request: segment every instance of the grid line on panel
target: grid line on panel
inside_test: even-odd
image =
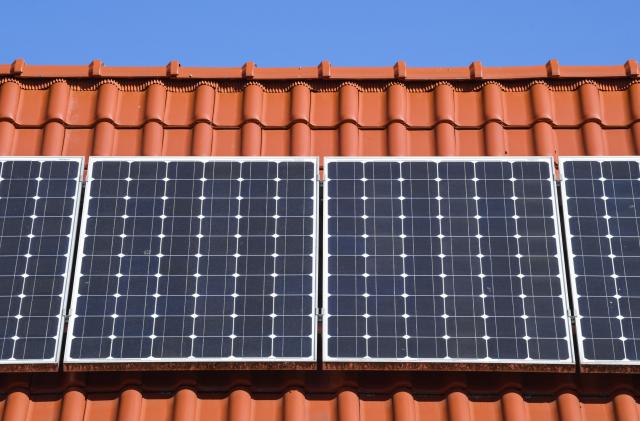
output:
[[[372,329],[369,310],[369,304],[368,299],[365,299],[365,331],[366,357],[370,357],[372,350],[371,342],[369,340],[371,335],[369,335]],[[363,229],[364,235],[370,235],[367,231],[367,226],[366,222],[369,217],[365,199],[363,197],[363,213],[362,217],[364,220]],[[366,280],[371,276],[368,272],[368,256],[363,258],[363,266],[365,281],[365,292],[368,293],[368,287],[366,284]],[[363,187],[363,192],[365,196],[367,192],[367,185],[368,179],[364,175],[362,179]],[[375,239],[376,234],[375,229],[376,225],[374,223],[372,234]],[[365,237],[364,246],[365,244],[365,252],[367,249],[368,237]],[[377,318],[375,318],[373,324],[377,332]],[[373,256],[376,256],[376,243],[373,242],[374,253]],[[375,218],[375,209],[373,209],[373,218]],[[375,266],[375,259],[374,264]]]
[[[394,301],[393,306],[394,324],[393,328],[394,332],[394,337],[398,338],[399,337],[406,342],[406,340],[403,336],[398,334],[397,314],[399,314],[398,309],[398,303]],[[400,355],[399,348],[399,344],[403,341],[395,341],[395,350],[396,358],[401,358],[405,355]],[[397,275],[397,263],[396,259],[393,259],[392,264],[392,273],[395,279]],[[400,224],[400,236],[402,233],[402,223],[405,218],[401,211],[398,217],[401,219]],[[393,181],[389,181],[392,197],[395,195]],[[392,237],[396,238],[396,227],[392,225],[391,232]],[[391,250],[394,257],[396,256],[396,244],[394,243]],[[395,213],[393,207],[393,202],[396,198],[392,198],[391,213],[395,217]],[[398,295],[397,287],[398,286],[394,285],[394,295]],[[401,175],[400,171],[400,176],[398,185],[402,185]],[[401,261],[404,261],[406,256],[401,255]],[[377,353],[380,353],[379,349]]]
[[[406,237],[404,233],[405,231],[404,226],[406,218],[401,218],[400,227],[401,227],[400,238],[401,239],[400,243],[402,263],[402,272],[400,276],[402,277],[402,294],[401,296],[403,300],[403,312],[402,316],[404,320],[404,335],[403,335],[405,350],[405,354],[401,357],[409,358],[409,346],[408,323],[407,300],[408,297],[406,283],[406,257],[404,241]],[[404,206],[403,183],[399,182],[399,195],[398,199],[400,202],[400,215],[404,217]],[[402,166],[399,173],[401,179],[403,179]],[[395,250],[395,243],[394,248]]]
[[[28,246],[29,254],[25,256],[25,265],[24,274],[25,276],[29,275],[29,261],[34,256],[30,256],[31,246],[32,240],[34,235],[34,225],[32,222],[30,234],[28,241]],[[38,170],[38,176],[36,179],[36,191],[40,192],[40,187],[42,179],[42,164],[40,164]],[[18,314],[22,314],[22,307],[24,304],[24,297],[20,297],[20,303],[19,305]],[[21,295],[25,295],[25,282],[23,284]],[[43,213],[46,214],[46,209],[48,202],[45,202]],[[14,349],[12,354],[15,354],[16,341],[14,341]],[[16,337],[18,336],[18,332],[16,328]],[[36,214],[34,209],[34,221]],[[30,319],[29,317],[27,324],[29,323]],[[38,265],[36,262],[36,268]],[[42,232],[39,233],[41,236]],[[54,268],[54,273],[56,272]],[[38,259],[36,256],[36,260]],[[18,326],[20,322],[19,320]],[[57,266],[57,260],[56,263]]]
[[[5,223],[7,219],[8,206],[5,207],[2,219],[1,232],[4,233],[5,231]],[[7,338],[9,327],[9,323],[5,323],[4,330],[3,338]],[[5,355],[4,348],[7,342],[6,340],[2,340],[1,346],[0,350],[2,355]],[[7,306],[5,318],[9,319],[11,310],[10,306]],[[0,162],[0,174],[4,173],[5,162]],[[16,287],[15,278],[12,280],[11,295],[13,295],[13,292]],[[13,273],[17,275],[17,258],[15,261]],[[13,356],[13,343],[11,343],[12,350],[11,357]],[[24,213],[25,208],[22,212]]]
[[[37,183],[37,190],[39,193],[41,184],[43,177],[41,176],[46,175],[50,178],[52,169],[49,167],[49,174],[42,174],[42,165],[40,165],[39,173]],[[63,234],[63,228],[60,224],[58,234],[58,240],[56,245],[57,255],[62,251],[61,248],[60,241]],[[36,259],[38,259],[43,256],[42,249],[42,241],[38,246],[38,251]],[[75,192],[68,192],[67,190],[70,185],[66,185],[63,197],[67,198],[70,194],[74,196]],[[48,314],[53,314],[53,299],[49,303],[49,307]],[[59,294],[61,302],[61,306],[64,307],[65,298],[63,294]],[[54,268],[54,273],[58,273],[58,264],[60,263],[57,259]],[[49,294],[54,297],[54,287],[52,284],[50,289]],[[31,246],[33,237],[29,238],[28,250],[31,250]],[[69,260],[70,249],[63,255]],[[48,200],[44,206],[44,213],[46,214],[48,204]],[[44,224],[38,236],[42,237],[44,229]],[[58,323],[62,323],[61,315],[58,315]],[[46,330],[49,331],[49,324],[51,320],[47,320],[47,325]],[[29,310],[30,314],[33,309],[33,301]],[[25,263],[25,274],[28,267],[28,263]],[[43,349],[43,353],[40,358],[45,358],[44,351]],[[24,295],[26,291],[24,289],[24,283],[23,286],[23,290],[22,294]],[[28,262],[31,257],[27,256],[27,261]],[[34,198],[36,202],[40,199],[38,198]],[[30,330],[28,325],[26,330]],[[29,326],[30,319],[27,323]],[[63,276],[67,276],[66,272]],[[74,227],[70,228],[74,230]],[[60,339],[56,337],[56,340]],[[67,173],[68,177],[70,175]]]
[[[29,260],[32,256],[26,256],[23,275],[22,276],[24,280],[22,284],[22,289],[19,298],[17,317],[22,315],[22,308],[25,296],[25,280],[30,276],[29,271]],[[16,324],[16,328],[14,336],[12,337],[13,341],[13,348],[11,353],[12,357],[9,359],[15,359],[16,347],[17,340],[19,340],[18,331],[21,319]],[[32,221],[27,241],[29,246],[27,250],[31,251],[31,242],[34,236],[34,225]],[[36,192],[39,191],[40,184],[42,177],[41,178],[42,165],[38,165],[38,175],[36,179]],[[36,212],[34,208],[34,213],[31,219],[36,220]],[[18,273],[17,267],[14,270],[14,274]],[[16,259],[16,267],[18,263],[18,259]],[[30,170],[33,163],[30,163]],[[26,207],[26,200],[25,205]]]
[[[231,329],[230,356],[234,355],[233,351],[235,343],[234,337],[235,333],[236,312],[237,296],[237,282],[239,266],[238,265],[239,261],[240,245],[239,239],[241,238],[240,229],[240,223],[237,224],[236,239],[236,244],[234,258],[233,288],[233,292],[231,304],[232,305],[231,324]],[[242,191],[242,184],[244,180],[242,178],[238,178],[238,196],[237,201],[240,196],[240,192]],[[238,221],[242,218],[239,205],[238,207],[238,212],[236,218]],[[229,201],[229,211],[231,215],[231,204],[233,200],[230,196]],[[239,164],[241,175],[243,172],[243,163]]]
[[[640,237],[640,222],[637,208],[633,205],[633,217],[635,220],[635,233]],[[629,285],[627,279],[630,276],[627,276],[628,271],[627,269],[625,260],[622,261],[623,264],[625,277],[624,277],[623,281],[627,290],[629,289]],[[635,355],[639,355],[640,347],[639,343],[633,342],[632,345]],[[636,335],[636,326],[632,324],[631,326],[632,338],[638,338],[638,335]],[[632,309],[631,302],[630,299],[627,303],[627,310],[629,314],[633,314]],[[632,188],[632,197],[636,198],[639,197],[635,195],[635,189]],[[637,253],[632,253],[633,257],[640,255],[640,250],[638,250]],[[620,230],[620,223],[618,220],[618,232],[622,231]],[[622,256],[625,257],[624,250],[620,247],[622,251]],[[636,161],[636,165],[640,166]],[[631,173],[631,168],[629,172]],[[630,163],[629,166],[631,167]],[[620,245],[621,247],[621,240]]]
[[[273,344],[275,336],[274,330],[275,326],[275,317],[272,317],[270,325],[271,329],[269,335],[265,335],[264,324],[261,329],[261,336],[265,336],[269,338],[270,349],[268,353],[268,357],[273,357],[274,348]],[[279,183],[280,181],[278,167],[276,167],[275,187],[274,195],[269,197],[268,200],[273,200],[278,195]],[[277,260],[278,256],[275,247],[272,256],[274,269],[277,265]],[[273,218],[277,221],[280,217],[278,208],[275,205],[275,211]],[[270,297],[273,303],[271,307],[272,314],[276,315],[274,297]],[[263,288],[263,307],[268,293]],[[267,259],[265,259],[263,273],[267,274]],[[265,226],[265,243],[268,243],[268,231]],[[265,218],[268,218],[268,205],[265,210]],[[274,226],[274,233],[277,233],[277,222]],[[261,353],[264,354],[264,353],[261,348]],[[269,193],[268,189],[266,193]]]
[[[311,304],[307,318],[313,320],[314,320],[316,311],[315,310],[318,305],[317,301],[314,299],[313,288],[306,295],[310,297],[311,301]],[[306,182],[303,186],[303,197],[307,197],[315,194],[316,185],[311,185],[311,191],[307,192],[309,187]],[[309,221],[305,217],[302,222],[302,232],[306,233],[306,225],[311,224],[311,232],[315,231],[313,225],[316,221]],[[309,253],[305,253],[306,256],[301,257],[301,266],[304,266],[305,257],[312,257],[315,252],[312,248]],[[315,264],[306,272],[309,272],[305,275],[313,279],[316,268]],[[315,240],[314,236],[313,235],[305,237],[313,244]],[[304,337],[304,331],[302,325],[299,327],[300,336]],[[301,301],[301,314],[304,314],[304,306]],[[303,354],[302,341],[300,344],[300,354]],[[313,337],[313,329],[307,336],[311,338]],[[290,215],[288,205],[287,207],[287,216]],[[287,163],[287,168],[289,171],[289,163]],[[286,189],[290,189],[288,185]],[[319,231],[316,235],[320,235]],[[286,225],[285,227],[285,233],[286,231]]]
[[[109,359],[113,358],[114,346],[114,341],[116,338],[116,320],[118,316],[117,311],[119,300],[121,299],[119,292],[116,292],[114,307],[114,311],[112,318],[111,334],[109,337],[110,341],[109,346],[109,352],[107,358]],[[120,280],[122,276],[122,260],[124,256],[124,240],[126,237],[126,230],[124,222],[122,225],[122,232],[120,236],[123,240],[121,244],[120,249],[118,264],[118,271],[116,275],[116,291],[121,291],[120,290]],[[131,170],[131,166],[127,164],[127,176],[125,179],[126,184],[125,191],[125,197],[128,197],[130,192]],[[123,344],[122,342],[119,352],[121,353]],[[113,241],[112,239],[111,249],[113,249]],[[112,273],[110,269],[108,273]],[[118,184],[118,189],[121,187]],[[131,275],[130,270],[128,275]],[[119,199],[120,195],[116,198]],[[126,297],[124,299],[126,302]]]
[[[435,180],[437,188],[437,194],[436,198],[438,206],[438,212],[437,216],[438,222],[438,234],[440,255],[439,255],[442,272],[439,276],[440,276],[443,304],[443,313],[440,317],[444,318],[443,327],[444,336],[443,334],[445,352],[444,357],[446,359],[450,359],[449,355],[448,328],[446,321],[448,316],[446,313],[446,302],[447,296],[445,295],[446,287],[445,281],[446,275],[444,270],[445,264],[444,257],[444,242],[443,240],[445,236],[442,223],[442,195],[441,186],[440,167],[436,164],[436,176]],[[436,305],[435,290],[434,292],[434,309]],[[434,310],[434,323],[437,323],[436,315]],[[438,355],[436,346],[436,355]],[[432,274],[436,274],[432,270]],[[414,269],[414,273],[416,273],[415,268]],[[418,314],[416,307],[416,314]]]
[[[264,310],[265,290],[263,285],[262,290],[262,298],[261,302],[262,308],[261,314],[264,314]],[[264,343],[261,340],[259,347],[260,355],[265,355],[263,347],[264,347]],[[265,258],[262,263],[263,267],[262,274],[266,273],[267,258]],[[260,329],[260,336],[264,337],[265,328],[264,324],[261,324]],[[268,228],[265,226],[263,233],[264,235],[264,240],[266,244],[266,241]],[[268,218],[268,205],[265,209],[265,218]],[[267,196],[270,200],[269,193],[270,187],[267,184]],[[245,272],[248,272],[248,258],[245,264],[246,269]],[[246,318],[243,318],[243,330],[246,325]],[[243,313],[247,314],[246,307],[246,301]],[[275,182],[277,187],[278,180],[276,176]],[[249,190],[252,191],[253,189],[253,182]],[[250,212],[251,202],[250,203],[248,213],[251,214]],[[274,261],[277,260],[273,256]],[[273,218],[276,219],[274,214]],[[247,255],[249,254],[247,249]],[[273,319],[276,317],[270,317]],[[274,230],[276,229],[274,225]],[[253,168],[250,169],[253,171]],[[268,339],[272,340],[271,338]]]
[[[10,357],[8,358],[13,358],[15,349],[15,340],[12,341],[14,342],[10,342],[11,350]],[[5,206],[5,213],[3,219],[3,226],[2,232],[4,232],[4,222],[7,218],[8,206]],[[16,275],[18,274],[18,267],[17,269],[18,262],[18,258],[15,261],[13,273]],[[9,318],[11,310],[10,306],[7,306],[7,312],[6,317]],[[26,200],[23,209],[23,215],[26,215]],[[16,330],[11,338],[17,337],[17,323],[16,326]],[[5,332],[9,328],[9,323],[5,323]],[[2,172],[4,173],[5,162],[2,162]],[[11,181],[10,177],[7,183],[10,188]],[[15,280],[12,289],[12,293],[15,286]],[[5,342],[3,339],[3,352]],[[8,337],[6,333],[5,333],[4,338]],[[30,234],[33,235],[32,231]],[[21,294],[24,292],[22,290]],[[22,298],[19,299],[22,301]]]
[[[174,232],[174,224],[178,216],[172,211],[171,215],[167,215],[167,202],[172,199],[175,203],[178,199],[178,191],[170,198],[168,196],[168,191],[170,180],[172,182],[169,165],[166,165],[163,181],[162,212],[160,216],[160,229],[161,235],[159,243],[158,265],[155,292],[153,296],[152,333],[150,336],[151,342],[151,352],[148,358],[159,358],[154,354],[164,355],[165,349],[165,340],[170,339],[170,335],[160,336],[155,333],[159,333],[158,318],[160,318],[158,304],[160,296],[160,279],[165,276],[168,277],[172,272],[173,258],[173,254],[164,255],[163,251],[165,243],[168,242],[170,248],[172,245],[172,238],[167,239],[165,232]],[[162,263],[165,257],[168,261],[166,269],[166,273],[163,273],[163,267]],[[161,342],[160,349],[156,352],[155,341]],[[166,326],[167,316],[163,318],[162,332]],[[185,312],[183,309],[182,314],[182,325],[184,329]],[[191,235],[192,224],[189,224],[188,234]],[[185,337],[180,337],[180,346],[184,341]],[[188,219],[193,219],[194,215],[188,215]],[[190,274],[184,274],[185,281]],[[193,205],[193,197],[190,197],[191,205]],[[193,180],[189,180],[192,184],[193,189]],[[168,228],[167,220],[170,220]],[[167,300],[170,298],[167,293]],[[179,175],[176,174],[176,180]],[[145,308],[145,315],[147,313]]]
[[[236,250],[235,261],[236,269],[234,275],[234,289],[233,302],[232,325],[232,335],[235,335],[236,330],[236,326],[237,304],[237,276],[239,268],[238,265],[240,256],[239,241]],[[234,356],[235,337],[232,336],[231,345],[231,355]],[[242,191],[242,182],[245,180],[239,179],[239,191]],[[238,219],[241,219],[240,207],[238,213]],[[243,169],[243,165],[241,162],[240,167],[241,174]],[[240,224],[238,224],[238,233],[240,233]],[[245,266],[245,273],[247,272]],[[250,210],[250,204],[249,207]]]
[[[625,289],[630,289],[627,281],[628,277],[627,273],[628,273],[625,257],[637,257],[640,253],[638,249],[636,254],[632,253],[632,256],[626,255],[621,243],[620,241],[621,258],[622,257],[621,263],[623,271],[623,281],[625,284]],[[636,206],[632,206],[635,232],[640,236],[640,228],[637,210]],[[636,328],[632,322],[630,328],[631,334],[630,338],[635,339],[639,337],[635,333]],[[638,345],[636,341],[630,342],[633,349],[632,354],[639,355],[638,350]],[[627,300],[627,311],[631,316],[633,313],[631,304],[631,300]],[[620,220],[618,218],[617,225],[617,231],[621,232]],[[620,301],[620,299],[617,299],[618,305],[620,309],[620,315],[622,315],[622,311]],[[613,187],[614,197],[617,197],[615,184]],[[632,187],[632,198],[636,198]],[[629,163],[629,172],[631,175],[631,163]],[[616,288],[617,290],[618,278],[615,279]],[[625,349],[625,358],[629,359],[626,351]],[[613,259],[614,271],[615,269],[615,258]],[[635,166],[639,165],[636,161]],[[610,243],[613,239],[609,239]]]
[[[366,298],[364,301],[364,309],[365,313],[363,314],[364,320],[364,324],[365,340],[364,344],[365,352],[365,357],[370,355],[369,347],[369,343],[367,339],[369,331],[369,310],[368,308],[369,302]],[[367,225],[363,223],[363,232],[362,237],[364,238],[363,245],[365,250],[369,249],[368,248],[367,244],[368,240]],[[369,275],[362,274],[365,278],[364,287],[365,294],[368,294],[368,285],[366,281]],[[364,169],[363,172],[363,176],[361,180],[362,184],[363,193],[364,195],[366,180],[364,176]],[[363,205],[363,211],[362,218],[365,219],[366,211]],[[357,266],[357,258],[354,254],[354,266]],[[366,257],[364,260],[365,264],[363,268],[366,274]],[[356,217],[354,214],[354,220]]]
[[[612,235],[611,224],[611,220],[606,203],[606,198],[604,208],[605,214],[605,222],[607,230],[607,237],[609,244],[609,248],[611,251],[611,261],[613,273],[617,274],[615,257],[613,255],[612,238],[608,238]],[[620,304],[620,299],[616,298],[615,304],[616,302],[617,317],[620,323],[620,329],[623,333],[619,340],[625,341],[623,320],[623,316]],[[628,359],[626,346],[622,348],[623,354],[623,361]],[[614,289],[618,292],[617,277],[613,279]],[[617,197],[615,190],[615,184],[612,185],[613,197]],[[604,192],[605,180],[600,180]],[[618,222],[618,231],[620,231],[620,227]],[[626,274],[623,267],[623,275]],[[603,274],[605,273],[603,263]],[[623,260],[621,264],[625,264]]]
[[[199,289],[200,267],[202,255],[201,254],[201,244],[203,236],[202,233],[202,222],[204,218],[199,218],[198,227],[198,234],[196,235],[197,241],[196,264],[196,273],[194,274],[195,280],[194,282],[195,286],[195,292],[191,295],[194,300],[194,309],[197,309],[198,300],[199,296],[197,292]],[[200,206],[199,210],[202,217],[204,215],[205,183],[204,183],[206,171],[204,164],[202,167],[200,197],[199,196]],[[194,354],[195,340],[197,336],[196,333],[196,313],[192,313],[192,318],[191,333],[190,337],[191,341],[189,358],[195,358]]]
[[[482,247],[480,233],[480,211],[478,205],[478,200],[475,199],[479,197],[479,193],[477,184],[478,180],[476,170],[476,164],[473,167],[473,176],[472,180],[474,184],[474,200],[476,221],[478,249],[482,256]],[[486,317],[486,308],[485,303],[486,297],[484,292],[480,295],[482,306],[482,313],[481,315],[483,327],[483,338],[485,342],[485,358],[489,359],[488,339],[489,340]],[[482,258],[478,256],[479,260],[479,267],[480,287],[483,292],[484,290],[484,275]],[[477,330],[474,329],[476,337],[479,337]],[[492,255],[491,250],[489,250],[489,255]],[[471,236],[469,241],[472,241]]]
[[[560,268],[558,265],[557,272],[559,273],[553,273],[550,265],[550,261],[547,261],[547,266],[548,272],[549,277],[554,276],[560,276]],[[547,227],[545,224],[544,229],[545,233],[545,237],[550,237],[557,238],[559,235],[559,233],[550,233],[547,231]],[[534,305],[533,309],[535,318],[536,318],[535,322],[536,332],[537,332],[539,328],[538,323],[538,318],[535,313],[536,309]],[[554,329],[555,337],[561,337],[561,332],[558,332],[557,326],[554,325]],[[546,255],[553,255],[548,247],[548,243],[545,244]],[[556,303],[552,301],[553,314],[557,314]],[[559,259],[560,251],[559,249],[555,251],[555,257]],[[551,217],[553,218],[557,217],[555,207],[552,211],[553,213]],[[559,341],[556,344],[557,352],[558,356],[561,351],[559,348]],[[528,256],[531,256],[530,245],[527,241],[528,252]],[[560,313],[566,316],[564,309],[560,309]],[[540,196],[542,197],[545,193],[540,189]],[[540,346],[537,342],[538,349],[538,353],[541,353]],[[550,173],[550,182],[553,183],[553,179]],[[528,219],[526,219],[525,224],[529,223]],[[563,298],[561,294],[560,298]],[[532,257],[527,257],[530,259]]]
[[[273,217],[277,220],[279,217],[278,203],[280,180],[279,175],[279,168],[276,171],[276,182],[275,195],[271,199],[275,201],[276,212]],[[274,358],[275,338],[275,317],[271,317],[271,332],[269,336],[270,340],[271,351],[269,357]],[[276,314],[276,305],[275,294],[277,278],[274,276],[271,299],[271,314]],[[278,227],[275,223],[273,238],[274,249],[277,250],[278,237]],[[273,260],[273,274],[277,274],[277,256],[274,250]],[[267,233],[265,228],[265,241],[268,241]],[[268,207],[265,211],[265,217],[268,217]],[[265,266],[264,274],[268,273]],[[285,304],[283,296],[283,307]],[[286,235],[286,227],[285,229],[285,237]],[[266,290],[265,295],[266,297]]]
[[[487,269],[490,273],[494,273],[493,265],[490,259],[485,266],[482,256],[485,250],[483,250],[483,237],[480,222],[480,209],[479,204],[481,197],[485,199],[490,197],[486,184],[482,193],[478,186],[478,167],[476,163],[473,167],[473,176],[472,181],[474,184],[474,208],[477,234],[471,238],[475,237],[479,253],[478,257],[479,263],[479,285],[481,292],[480,296],[482,307],[482,313],[480,317],[482,320],[483,336],[485,347],[485,359],[490,360],[489,340],[493,337],[489,336],[491,332],[488,325],[487,301],[491,299],[491,304],[495,309],[496,303],[495,296],[490,296],[485,293],[486,287],[485,280]],[[489,242],[486,252],[488,256],[494,256],[501,253],[494,253]],[[501,195],[496,195],[504,201],[506,193],[502,185]],[[491,233],[491,218],[486,218],[488,227],[487,231]],[[505,256],[509,256],[512,254],[508,244],[506,250]],[[493,338],[499,337],[497,329],[494,329]],[[501,178],[504,178],[504,173],[501,168]],[[509,268],[509,275],[511,275],[511,268]]]
[[[5,229],[4,228],[5,222],[7,219],[8,206],[5,206],[4,214],[2,220],[2,232],[4,233]],[[9,323],[5,323],[5,333],[2,338],[12,338],[17,336],[15,330],[13,337],[9,337],[7,332],[10,326]],[[9,343],[11,347],[11,352],[9,358],[13,358],[15,346],[15,341]],[[11,310],[11,306],[7,306],[6,312],[6,318],[9,319]],[[18,259],[15,260],[13,273],[17,275],[17,271]],[[2,355],[4,355],[4,347],[7,342],[6,340],[2,340]],[[15,277],[12,283],[11,293],[12,291],[12,294],[16,286],[15,285]],[[0,169],[4,173],[5,162],[2,162]],[[27,215],[26,214],[26,200],[23,209],[23,214]],[[10,177],[7,183],[10,187],[11,179]],[[17,324],[16,329],[17,331]]]
[[[524,277],[519,275],[524,275],[522,264],[521,252],[525,250],[521,250],[520,242],[518,241],[516,244],[518,267],[518,274],[520,286],[520,290],[524,292],[524,285],[523,281]],[[525,312],[522,317],[525,321],[523,325],[525,336],[524,336],[526,347],[526,359],[531,359],[529,336],[529,330],[526,321],[528,316]],[[528,221],[526,213],[526,205],[523,209],[524,213],[522,216],[524,217],[525,231],[525,237],[528,232]],[[515,177],[512,177],[510,181],[514,192],[514,198],[515,196]],[[521,236],[517,223],[515,225],[515,235]],[[517,209],[514,209],[514,219],[519,219],[520,217],[517,212]],[[524,308],[525,302],[525,298],[523,293],[520,297]],[[544,228],[544,237],[547,237],[546,226]],[[523,196],[522,199],[526,199],[526,193],[523,192]],[[513,172],[513,165],[512,170]]]

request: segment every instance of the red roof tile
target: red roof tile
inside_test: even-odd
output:
[[[401,62],[390,68],[340,68],[323,61],[318,67],[278,69],[260,68],[249,62],[241,68],[188,68],[175,61],[165,66],[145,68],[110,67],[95,59],[89,66],[32,66],[18,59],[12,64],[0,65],[0,155],[393,155],[636,155],[640,149],[640,71],[634,59],[620,66],[586,67],[561,66],[553,60],[543,66],[492,68],[475,61],[467,68],[412,68]],[[244,372],[89,373],[27,374],[0,376],[0,412],[7,421],[50,420],[276,420],[533,420],[634,420],[639,418],[637,377],[623,374],[531,374],[367,372]]]

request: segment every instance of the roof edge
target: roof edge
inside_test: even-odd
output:
[[[376,67],[333,67],[329,61],[322,61],[318,66],[275,68],[261,68],[252,62],[246,62],[242,67],[183,67],[178,60],[173,60],[164,66],[131,67],[107,66],[100,60],[94,60],[86,65],[32,65],[19,58],[8,64],[0,64],[0,76],[10,76],[28,78],[144,78],[201,79],[289,80],[293,79],[310,80],[319,79],[328,80],[408,80],[419,81],[442,80],[488,80],[556,78],[638,78],[640,74],[640,67],[636,59],[630,59],[621,65],[598,66],[561,66],[557,60],[551,59],[545,65],[530,66],[486,67],[476,60],[467,67],[408,67],[404,61],[399,61],[392,66]]]
[[[87,393],[107,393],[133,388],[145,393],[164,392],[186,387],[209,393],[224,393],[237,389],[244,389],[254,393],[285,393],[290,390],[297,389],[309,394],[335,395],[345,390],[351,390],[370,395],[389,395],[401,390],[408,390],[418,395],[445,395],[457,390],[473,395],[500,395],[512,390],[523,391],[530,395],[551,396],[570,391],[585,396],[611,397],[622,391],[631,391],[636,395],[640,383],[637,376],[626,374],[600,373],[586,375],[574,373],[537,373],[507,372],[498,374],[489,372],[448,372],[426,371],[403,372],[375,371],[357,372],[325,370],[319,371],[261,370],[222,371],[204,371],[96,372],[23,373],[4,376],[0,381],[2,394],[15,390],[24,390],[35,395],[54,394],[70,390],[82,390]]]

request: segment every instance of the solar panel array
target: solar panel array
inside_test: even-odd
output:
[[[67,279],[73,248],[79,188],[79,180],[82,158],[12,158],[0,160],[0,364],[57,364],[63,323],[63,313],[66,302]]]
[[[333,158],[326,161],[325,218],[324,352],[326,361],[414,361],[548,362],[569,363],[573,362],[563,272],[552,165],[550,159],[536,158],[524,160],[480,159],[347,159]]]
[[[168,159],[148,158],[94,158],[90,162],[65,359],[67,363],[230,361],[313,361],[315,356],[315,288],[317,225],[317,163],[315,159],[187,158]],[[364,361],[573,363],[552,160],[544,158],[361,159],[329,158],[326,162],[325,209],[324,360],[356,362]],[[77,220],[82,158],[11,158],[0,161],[0,365],[57,364]],[[636,158],[560,158],[567,241],[581,360],[586,364],[636,364],[640,362],[640,275],[640,160]]]
[[[315,355],[315,270],[317,160],[308,158],[276,159],[99,159],[95,158],[90,165],[65,363],[132,361],[303,360],[313,360]]]
[[[640,362],[640,166],[637,158],[609,158],[600,160],[592,158],[567,158],[560,161],[565,199],[565,230],[573,282],[574,304],[578,318],[577,329],[581,360],[585,363],[621,363],[631,364]]]

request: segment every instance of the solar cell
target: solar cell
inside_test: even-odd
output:
[[[541,364],[570,365],[573,361],[565,291],[555,188],[551,160],[546,158],[509,159],[463,158],[450,159],[408,158],[360,159],[332,158],[326,160],[325,204],[324,349],[325,362],[460,362]]]
[[[640,364],[640,241],[640,169],[638,157],[600,158],[586,158],[562,158],[560,162],[565,221],[565,233],[568,250],[573,294],[580,359],[584,367],[615,364],[621,366]]]
[[[312,158],[185,158],[157,159],[91,159],[90,166],[66,358],[70,368],[74,363],[181,362],[188,363],[313,361],[315,354],[315,271],[317,164]]]
[[[46,370],[55,370],[58,364],[68,281],[71,260],[69,256],[73,251],[82,164],[82,158],[12,158],[0,159],[0,369],[7,370],[35,369]]]

